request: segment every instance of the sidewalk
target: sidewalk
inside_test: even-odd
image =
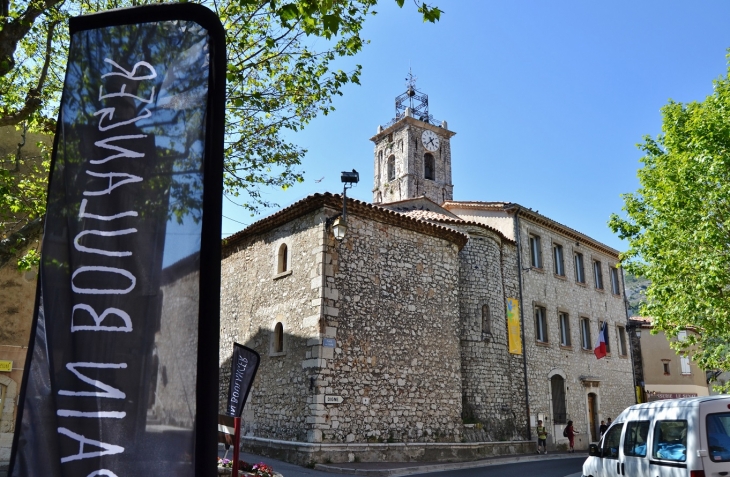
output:
[[[394,463],[387,462],[369,463],[350,463],[316,464],[315,470],[334,473],[375,477],[385,476],[393,477],[424,473],[458,470],[463,469],[478,468],[495,465],[501,465],[522,462],[539,461],[572,458],[587,458],[587,452],[568,453],[567,451],[557,451],[546,455],[532,454],[523,454],[507,456],[498,456],[474,461],[446,463],[440,462],[416,462]],[[290,477],[286,473],[284,477]]]

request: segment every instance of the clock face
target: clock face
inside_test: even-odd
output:
[[[425,130],[422,134],[422,142],[426,150],[433,152],[434,151],[438,150],[440,143],[439,137],[431,130]]]

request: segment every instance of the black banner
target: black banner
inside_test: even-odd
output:
[[[35,316],[10,463],[11,477],[59,476],[214,475],[216,446],[222,168],[225,57],[224,34],[219,20],[208,8],[192,4],[142,6],[71,19],[69,57],[55,138]]]
[[[229,391],[226,412],[229,416],[240,417],[259,365],[260,357],[256,351],[238,343],[234,343],[233,348],[232,364]]]

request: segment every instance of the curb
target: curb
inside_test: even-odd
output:
[[[500,457],[468,462],[438,463],[386,469],[365,469],[342,466],[335,464],[316,464],[314,469],[322,472],[346,474],[374,477],[392,477],[405,476],[413,474],[428,473],[486,467],[496,465],[502,465],[521,462],[528,462],[542,460],[554,460],[570,458],[575,458],[576,454],[532,455],[526,454],[508,457]],[[388,462],[381,465],[387,466]]]

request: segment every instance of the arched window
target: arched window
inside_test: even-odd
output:
[[[288,271],[288,247],[284,242],[279,248],[278,252],[277,263],[277,273],[282,273]]]
[[[281,353],[284,351],[283,336],[283,324],[279,321],[275,326],[272,347],[274,353]]]
[[[427,152],[424,156],[424,175],[425,179],[435,180],[435,169],[434,156]]]
[[[388,158],[387,170],[388,176],[388,181],[392,181],[395,180],[396,176],[395,165],[395,157],[396,156],[392,155]]]
[[[564,378],[561,376],[556,374],[550,378],[552,399],[553,418],[554,424],[565,424],[567,420]]]
[[[377,196],[376,203],[381,203],[382,201],[382,193],[379,191],[378,190]]]
[[[488,305],[484,304],[481,308],[481,312],[482,330],[483,337],[487,337],[491,335],[491,319]]]

